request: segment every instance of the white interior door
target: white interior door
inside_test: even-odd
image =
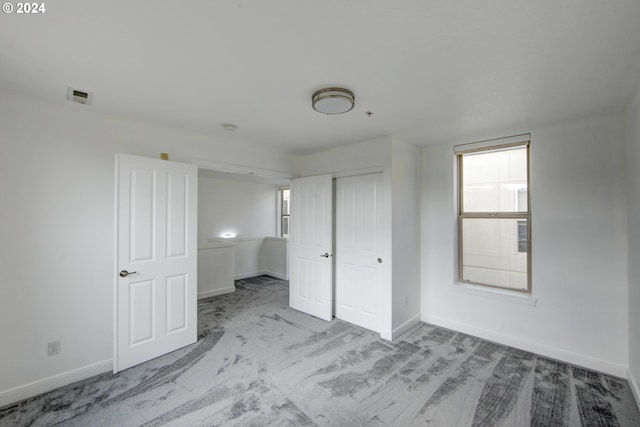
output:
[[[310,177],[294,179],[292,183],[290,223],[290,307],[325,320],[331,320],[333,315],[332,304],[332,215],[332,175],[322,175]]]
[[[167,353],[197,341],[197,167],[193,165],[119,154],[116,159],[117,201],[116,284],[114,298],[114,373]]]
[[[382,188],[382,172],[336,179],[336,317],[349,322],[377,332],[380,332],[380,299],[383,276],[383,230],[382,211],[383,207]]]

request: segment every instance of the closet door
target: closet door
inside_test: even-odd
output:
[[[292,183],[290,221],[290,307],[325,320],[331,320],[333,316],[332,309],[332,230],[333,225],[332,210],[332,175],[327,175],[294,179]]]
[[[383,206],[382,173],[375,173],[336,179],[336,317],[346,321],[377,332],[380,332],[380,299],[383,276],[383,234],[382,211]]]

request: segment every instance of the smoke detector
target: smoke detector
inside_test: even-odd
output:
[[[80,90],[70,87],[68,87],[67,95],[67,99],[70,101],[80,103],[86,105],[92,105],[92,99],[93,93]]]

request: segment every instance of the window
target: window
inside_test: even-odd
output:
[[[529,135],[525,140],[520,137],[456,146],[455,150],[458,160],[458,214],[459,240],[458,244],[459,280],[464,283],[476,284],[524,292],[530,292],[530,250]]]
[[[280,188],[280,198],[281,202],[280,211],[280,223],[281,237],[289,237],[289,227],[290,205],[290,188]]]

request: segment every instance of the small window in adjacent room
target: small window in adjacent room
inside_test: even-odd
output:
[[[281,237],[289,237],[289,226],[290,204],[290,188],[282,188],[278,191],[280,191],[281,208],[280,223]]]
[[[459,278],[461,282],[525,292],[531,292],[530,279],[531,253],[530,241],[529,135],[457,146],[455,150],[458,161],[458,221],[459,239],[458,246]]]

